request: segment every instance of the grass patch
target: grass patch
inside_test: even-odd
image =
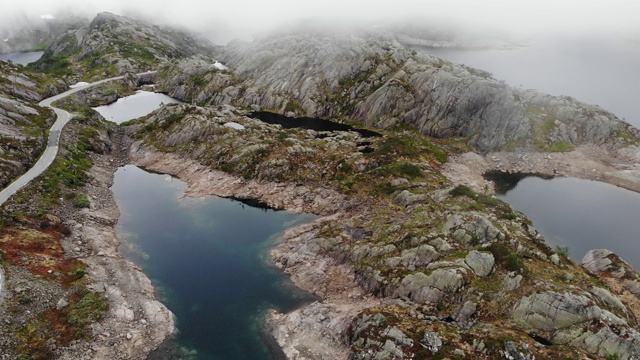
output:
[[[464,185],[459,185],[449,191],[449,194],[454,197],[459,197],[463,196],[469,198],[478,202],[479,204],[492,207],[495,207],[503,205],[501,201],[493,197],[484,194],[478,193],[468,187]]]
[[[550,144],[538,143],[535,145],[536,149],[541,152],[567,152],[571,151],[575,149],[575,145],[568,141],[559,142]]]

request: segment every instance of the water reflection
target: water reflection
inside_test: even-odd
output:
[[[590,249],[606,248],[619,255],[636,269],[640,269],[640,222],[637,217],[640,212],[640,194],[608,184],[594,181],[572,178],[561,178],[543,179],[539,177],[526,177],[518,182],[515,187],[498,196],[517,210],[522,212],[529,218],[551,246],[565,246],[569,248],[571,258],[579,262]]]
[[[287,277],[264,261],[265,253],[273,243],[273,237],[288,227],[298,223],[311,221],[316,216],[255,208],[233,200],[211,197],[199,199],[181,198],[186,185],[179,181],[166,181],[166,175],[150,174],[134,166],[127,166],[116,171],[113,189],[121,214],[117,227],[118,237],[127,245],[120,250],[142,267],[158,289],[163,301],[177,316],[179,332],[178,343],[196,351],[199,359],[272,359],[271,354],[258,329],[258,322],[269,307],[287,311],[313,299],[310,295],[293,287]]]
[[[107,120],[112,121],[119,124],[120,123],[146,115],[152,112],[158,108],[163,104],[180,103],[180,101],[164,94],[145,91],[138,91],[136,94],[118,99],[117,101],[111,104],[94,108],[98,112]]]

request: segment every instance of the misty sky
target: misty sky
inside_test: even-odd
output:
[[[635,0],[452,0],[326,0],[319,1],[285,0],[258,1],[250,0],[212,1],[202,0],[180,0],[176,1],[160,0],[24,0],[14,2],[4,1],[0,15],[0,24],[8,24],[25,15],[29,17],[73,11],[92,16],[101,11],[108,11],[123,15],[142,14],[154,18],[160,23],[168,22],[185,25],[195,30],[219,31],[238,36],[247,37],[281,24],[294,24],[318,17],[347,23],[363,21],[370,22],[403,19],[410,16],[414,21],[439,22],[474,30],[491,32],[502,31],[515,36],[527,37],[551,32],[572,33],[597,32],[635,38],[640,35],[640,23],[636,20],[640,11],[640,2]]]

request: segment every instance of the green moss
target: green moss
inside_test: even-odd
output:
[[[517,254],[509,254],[506,259],[505,264],[505,268],[509,271],[514,271],[525,270],[525,266],[523,260],[521,256]]]
[[[566,141],[554,143],[551,144],[539,143],[536,144],[536,150],[542,152],[567,152],[571,151],[575,149],[575,145],[573,143]]]
[[[81,299],[76,303],[71,306],[68,316],[68,323],[74,327],[79,331],[83,331],[85,327],[91,323],[101,320],[108,309],[108,303],[105,298],[95,293],[88,291],[83,291],[80,295]]]
[[[413,179],[418,178],[423,176],[423,173],[420,167],[414,164],[403,162],[399,162],[388,165],[380,169],[379,173],[380,173],[386,176],[401,177],[407,177]]]
[[[297,114],[304,114],[306,113],[304,109],[298,101],[294,100],[290,100],[286,105],[284,109],[284,112],[294,112]]]
[[[89,208],[90,206],[90,202],[86,195],[84,194],[80,194],[74,199],[73,204],[74,206],[78,208]]]

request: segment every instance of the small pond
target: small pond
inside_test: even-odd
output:
[[[284,129],[295,128],[303,128],[318,131],[353,131],[358,133],[364,137],[381,137],[380,133],[374,131],[363,129],[358,129],[346,124],[337,123],[332,121],[322,119],[306,117],[289,117],[275,113],[261,111],[259,112],[253,112],[248,115],[249,117],[256,118],[264,122],[271,124],[280,124]]]
[[[12,53],[0,54],[0,60],[6,61],[10,61],[17,64],[26,65],[30,63],[38,60],[43,55],[44,51],[34,51],[32,52],[22,52]]]
[[[107,120],[117,123],[121,123],[133,119],[146,115],[157,109],[163,104],[176,103],[182,102],[164,94],[145,91],[138,91],[136,94],[118,99],[117,101],[111,104],[93,108],[98,112]]]
[[[572,259],[579,262],[590,249],[605,248],[615,252],[636,269],[640,269],[640,222],[638,218],[640,211],[640,194],[605,183],[573,178],[549,178],[545,179],[535,176],[528,176],[520,179],[516,176],[505,174],[502,182],[494,172],[489,179],[499,181],[496,187],[498,192],[503,191],[497,196],[507,202],[515,209],[522,212],[529,218],[551,246],[568,247]]]
[[[275,359],[274,355],[259,330],[260,319],[272,307],[281,311],[288,311],[314,299],[308,294],[294,287],[282,272],[266,263],[265,256],[275,237],[285,229],[299,223],[312,221],[316,216],[253,207],[238,201],[210,196],[200,199],[182,198],[186,185],[182,182],[165,175],[149,173],[129,164],[117,171],[112,189],[121,214],[117,227],[118,238],[123,242],[121,251],[141,267],[152,280],[160,299],[177,317],[179,334],[176,340],[179,345],[197,352],[196,359]]]

